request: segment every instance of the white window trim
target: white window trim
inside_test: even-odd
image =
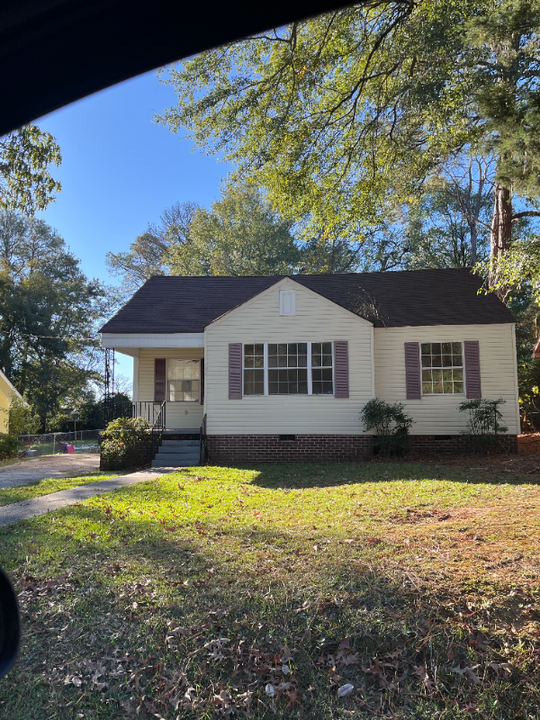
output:
[[[268,374],[269,369],[268,362],[268,345],[271,343],[242,343],[242,397],[263,397],[270,396]],[[260,394],[246,395],[244,391],[245,365],[245,344],[250,345],[263,344],[263,349],[264,365],[263,369],[264,385],[264,393]],[[307,342],[307,369],[308,389],[307,396],[324,397],[334,397],[335,386],[334,365],[334,341],[316,341],[319,342],[331,342],[331,354],[332,362],[331,366],[324,366],[332,370],[332,379],[333,393],[314,394],[312,390],[313,386],[312,375],[312,342]],[[272,395],[272,397],[284,397],[289,396],[289,394],[282,394]],[[301,393],[290,394],[291,397],[299,395],[305,396],[307,394]]]
[[[466,396],[466,378],[465,365],[464,342],[456,340],[447,340],[439,340],[419,341],[420,359],[420,376],[421,396],[426,398],[437,397],[455,397]],[[422,372],[423,368],[421,359],[422,355],[421,346],[428,343],[430,344],[437,343],[460,342],[462,349],[462,359],[463,379],[463,393],[424,393],[423,391]],[[439,368],[428,368],[433,370]],[[445,369],[441,367],[440,370]],[[451,369],[453,369],[453,365]]]

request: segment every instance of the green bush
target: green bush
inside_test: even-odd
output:
[[[142,466],[145,461],[146,450],[150,442],[150,424],[142,418],[119,418],[109,423],[109,424],[101,436],[101,454],[102,464],[109,469],[129,469]]]
[[[374,398],[365,405],[360,414],[365,430],[375,432],[374,445],[374,452],[385,456],[405,454],[408,450],[409,429],[413,423],[412,419],[405,414],[403,403],[391,404],[381,400]]]
[[[0,460],[16,458],[23,449],[23,445],[18,440],[16,436],[12,436],[1,432],[0,437]]]
[[[40,426],[40,418],[35,413],[32,407],[24,400],[14,393],[13,392],[9,411],[9,435],[16,436],[26,434],[33,434],[37,432]]]
[[[471,436],[473,443],[474,449],[481,451],[487,451],[491,449],[495,449],[498,444],[498,436],[506,432],[508,428],[502,424],[503,417],[498,407],[506,402],[502,397],[496,400],[484,399],[478,399],[468,400],[461,403],[458,408],[460,412],[469,412],[469,419],[467,423],[467,429],[463,433]]]

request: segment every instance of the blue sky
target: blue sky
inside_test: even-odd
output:
[[[148,223],[159,219],[162,210],[176,202],[193,201],[207,206],[218,196],[221,180],[228,173],[226,165],[193,149],[191,142],[152,122],[153,115],[174,104],[175,96],[171,88],[160,83],[153,71],[103,91],[37,120],[35,124],[54,135],[60,146],[63,157],[62,165],[52,173],[62,184],[62,190],[57,199],[40,216],[57,230],[80,261],[85,274],[111,284],[119,282],[109,276],[105,263],[105,256],[108,251],[126,251],[136,236],[144,232]],[[132,377],[132,360],[118,354],[117,372]]]

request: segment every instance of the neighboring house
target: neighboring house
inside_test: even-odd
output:
[[[514,317],[495,295],[480,293],[481,279],[465,269],[432,269],[415,271],[354,274],[257,277],[152,277],[101,330],[104,346],[134,357],[134,397],[136,414],[152,418],[164,402],[168,429],[197,430],[206,415],[208,459],[217,463],[249,461],[352,459],[371,454],[372,438],[363,431],[359,411],[374,396],[389,402],[402,402],[412,419],[411,440],[412,446],[452,449],[465,445],[466,416],[457,407],[466,398],[505,398],[502,411],[508,431],[504,441],[509,450],[515,449],[520,428]]]
[[[0,371],[0,433],[7,434],[9,429],[9,410],[11,405],[13,394],[22,399],[21,396],[1,370]]]

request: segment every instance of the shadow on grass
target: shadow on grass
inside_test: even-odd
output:
[[[498,718],[537,712],[536,697],[523,686],[525,666],[496,670],[509,658],[502,641],[519,644],[519,638],[501,637],[496,609],[467,609],[467,597],[451,597],[451,583],[436,592],[418,585],[413,574],[383,561],[384,545],[353,547],[341,543],[321,545],[315,553],[310,532],[300,535],[254,524],[189,521],[174,516],[153,520],[111,506],[74,506],[0,532],[2,561],[15,575],[16,586],[21,595],[26,638],[17,670],[0,685],[2,712],[14,720],[38,717],[73,718],[73,706],[86,717],[114,719],[128,717],[200,718],[233,713],[258,718],[293,717],[330,719],[384,715],[427,719],[443,711],[447,718],[461,717],[465,705],[488,717],[495,699]],[[337,698],[336,688],[349,682],[356,690],[346,698]],[[267,686],[275,688],[275,698],[268,696]]]
[[[427,481],[440,480],[459,483],[503,485],[540,485],[540,478],[527,475],[521,475],[515,472],[497,472],[489,469],[456,467],[451,465],[437,464],[425,464],[418,462],[366,462],[320,463],[285,463],[258,465],[237,464],[236,469],[254,471],[258,473],[252,484],[271,489],[296,489],[339,486],[348,484],[402,481]]]

